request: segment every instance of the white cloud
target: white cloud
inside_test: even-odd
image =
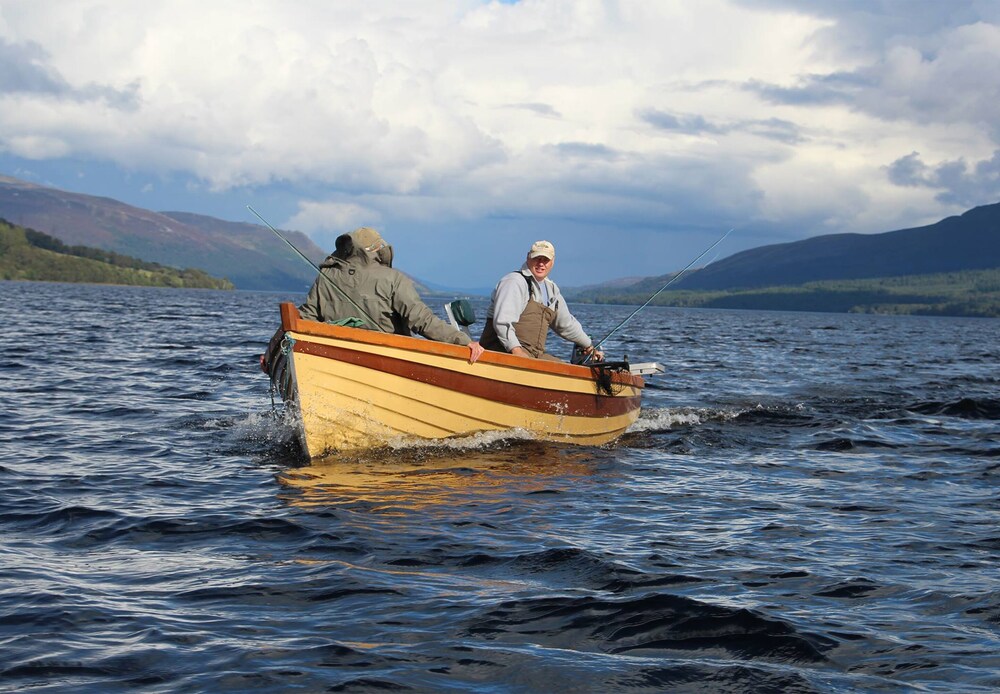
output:
[[[380,214],[376,211],[352,202],[341,203],[329,202],[301,201],[298,212],[282,225],[283,227],[307,232],[315,238],[325,240],[331,248],[332,241],[338,236],[361,226],[380,227],[382,219]]]

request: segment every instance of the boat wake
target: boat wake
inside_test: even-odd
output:
[[[644,408],[639,417],[627,430],[627,434],[664,432],[673,430],[679,427],[698,425],[710,422],[734,420],[742,414],[743,410],[718,410],[705,408],[693,409]]]

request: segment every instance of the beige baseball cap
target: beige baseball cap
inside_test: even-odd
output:
[[[361,227],[349,233],[356,247],[359,247],[369,252],[373,252],[378,250],[386,245],[379,233],[375,229],[368,227]]]
[[[529,259],[541,256],[554,260],[555,256],[554,244],[544,240],[540,240],[533,243],[528,255]]]

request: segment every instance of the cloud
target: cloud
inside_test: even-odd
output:
[[[271,17],[284,6],[270,5],[255,13],[231,3],[221,3],[190,22],[184,15],[195,8],[182,3],[159,9],[105,1],[94,5],[121,10],[104,31],[109,43],[106,52],[123,59],[110,66],[102,56],[83,52],[89,37],[74,36],[64,46],[50,33],[44,51],[35,43],[23,43],[22,73],[54,100],[31,102],[12,88],[4,90],[2,100],[21,109],[26,118],[9,115],[5,127],[13,143],[22,131],[39,127],[26,120],[32,109],[44,110],[50,129],[59,131],[68,151],[171,172],[190,172],[217,190],[279,181],[329,180],[342,190],[377,190],[406,193],[504,156],[495,142],[440,94],[429,66],[412,66],[391,43],[394,27],[369,27],[366,39],[355,36],[358,26],[348,26],[321,41],[314,30],[282,31]],[[98,106],[81,112],[76,101],[99,98],[115,109],[129,102],[137,108],[130,115],[109,113]],[[116,88],[61,76],[71,71],[106,75],[125,86]],[[338,26],[336,7],[317,12],[316,25]],[[140,18],[159,29],[131,34],[114,26],[140,24]],[[288,17],[294,24],[308,17]]]
[[[516,109],[522,109],[544,117],[555,118],[561,118],[561,114],[549,104],[539,103],[524,103],[520,104],[513,104],[507,105],[507,108]]]
[[[27,42],[22,45],[16,45],[0,37],[0,92],[27,92],[56,94],[68,91],[68,84],[50,66],[46,65],[47,54],[41,46],[34,42]]]
[[[569,158],[586,159],[594,159],[613,160],[618,158],[619,154],[613,149],[604,145],[600,144],[573,142],[562,142],[553,146],[560,156]]]
[[[683,115],[664,112],[652,109],[637,114],[639,118],[659,131],[696,136],[707,135],[723,135],[742,132],[788,144],[795,144],[803,141],[801,130],[795,123],[777,118],[771,118],[755,120],[739,120],[724,124],[712,122],[700,115]]]
[[[648,109],[638,115],[642,120],[659,130],[675,132],[683,134],[697,135],[706,134],[721,134],[727,132],[730,128],[720,126],[710,122],[701,115],[683,115],[665,112],[654,109]]]
[[[932,167],[923,162],[917,151],[898,159],[887,167],[888,179],[896,185],[910,187],[921,187],[940,190],[934,197],[944,203],[969,207],[997,201],[1000,197],[1000,150],[996,150],[990,159],[978,161],[971,169],[964,160],[946,161]]]
[[[78,102],[102,101],[115,108],[130,109],[137,107],[137,85],[133,83],[121,90],[91,82],[74,88],[49,63],[49,54],[34,41],[19,45],[8,42],[0,35],[0,94],[40,95],[67,99]]]
[[[817,106],[838,105],[888,121],[908,121],[920,124],[969,124],[987,128],[994,142],[1000,144],[1000,4],[958,0],[951,2],[815,2],[793,3],[782,0],[744,0],[743,4],[758,7],[793,7],[837,20],[816,32],[813,38],[817,52],[848,58],[854,65],[849,69],[797,75],[789,84],[751,79],[743,87],[773,104],[793,106]]]
[[[760,120],[750,121],[741,124],[740,128],[756,136],[791,145],[801,143],[805,141],[801,128],[795,123],[778,118],[769,118]]]
[[[379,212],[353,202],[333,202],[301,201],[297,212],[283,225],[287,228],[304,231],[318,239],[324,239],[330,241],[340,235],[361,226],[381,227],[382,218]]]
[[[987,0],[949,0],[945,2],[930,0],[736,0],[737,4],[756,10],[769,11],[788,11],[807,14],[826,21],[808,38],[813,50],[836,58],[862,62],[877,59],[887,44],[920,43],[928,37],[979,22],[996,23],[1000,20],[1000,6]]]
[[[794,106],[812,106],[833,104],[844,105],[852,105],[863,91],[877,88],[877,81],[860,74],[846,73],[837,73],[824,75],[801,77],[794,86],[774,85],[751,80],[743,87],[771,103]]]
[[[622,232],[670,240],[740,224],[758,225],[761,241],[832,231],[875,231],[913,226],[955,213],[962,200],[989,194],[988,176],[971,165],[958,174],[927,166],[921,179],[898,162],[912,152],[942,163],[986,160],[1000,145],[1000,4],[960,0],[944,3],[865,0],[707,0],[697,3],[652,3],[635,0],[535,0],[510,4],[485,1],[287,3],[280,0],[146,3],[123,0],[62,0],[56,13],[43,2],[0,3],[0,155],[35,161],[101,162],[167,190],[162,181],[200,193],[213,210],[225,195],[280,200],[289,226],[324,236],[365,223],[385,226],[404,244],[408,227],[424,229],[429,239],[410,256],[432,253],[444,229],[461,229],[463,240],[478,229],[507,237],[559,228],[570,238]],[[630,275],[657,261],[652,253],[631,260]]]

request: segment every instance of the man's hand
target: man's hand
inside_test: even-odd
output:
[[[591,359],[596,362],[604,361],[604,353],[601,351],[596,349],[592,346],[583,349],[584,355],[589,355]]]
[[[517,356],[529,358],[532,356],[522,347],[519,346],[512,349],[511,354]]]
[[[473,341],[468,345],[470,349],[470,354],[469,363],[474,364],[478,359],[485,351],[485,350],[478,341]]]

